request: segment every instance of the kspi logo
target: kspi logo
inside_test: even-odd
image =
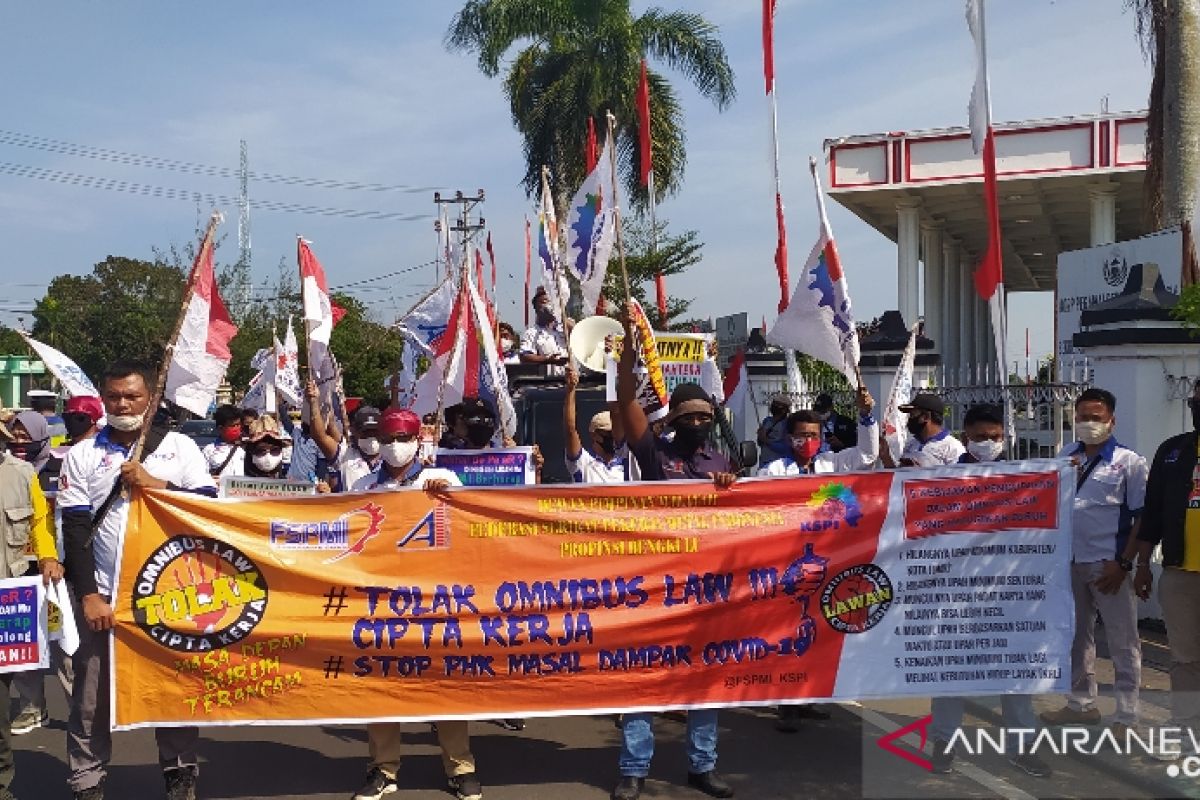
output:
[[[849,568],[834,576],[825,587],[821,595],[821,607],[824,618],[831,627],[844,634],[861,633],[874,627],[883,619],[893,600],[893,588],[889,578],[879,567],[873,564],[861,564]]]
[[[170,649],[184,652],[203,651],[229,646],[246,637],[262,619],[267,606],[268,592],[266,581],[254,563],[236,548],[214,539],[203,537],[177,536],[170,539],[152,553],[140,570],[134,587],[133,610],[135,622],[152,638]]]
[[[800,523],[800,531],[805,532],[818,532],[839,529],[843,522],[854,528],[863,517],[857,497],[849,487],[840,483],[831,483],[820,486],[807,501],[806,506],[810,515]]]

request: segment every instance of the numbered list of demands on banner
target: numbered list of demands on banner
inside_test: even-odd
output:
[[[1069,670],[1061,660],[1069,651],[1070,641],[1060,641],[1069,630],[1069,620],[1058,619],[1069,612],[1069,543],[1059,532],[1059,473],[1047,472],[914,480],[905,482],[905,540],[896,557],[901,578],[896,597],[902,612],[894,625],[893,666],[905,686],[928,684],[933,694],[967,693],[978,689],[1046,691],[1048,685],[1060,682]]]

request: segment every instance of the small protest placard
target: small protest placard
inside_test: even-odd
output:
[[[536,473],[532,456],[532,447],[522,446],[518,447],[480,450],[449,450],[439,448],[436,452],[436,467],[454,471],[464,486],[497,486],[530,485],[536,483]]]
[[[274,498],[315,495],[316,488],[314,483],[284,479],[241,476],[223,476],[221,482],[219,496],[223,498]]]
[[[40,576],[0,579],[0,673],[23,671],[48,667],[49,661],[46,603],[43,585]]]

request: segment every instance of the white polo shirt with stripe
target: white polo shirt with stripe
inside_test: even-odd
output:
[[[68,452],[62,467],[57,504],[63,511],[82,510],[91,513],[103,505],[119,476],[121,466],[129,458],[129,449],[109,439],[110,428],[104,427],[97,436],[74,445]],[[143,460],[143,466],[153,477],[173,484],[181,489],[216,496],[216,486],[209,472],[208,463],[200,449],[191,438],[173,431],[167,433],[157,448]],[[111,597],[114,591],[119,543],[128,520],[129,500],[118,496],[103,519],[92,544],[95,563],[95,579],[100,593]]]
[[[1146,459],[1132,450],[1119,444],[1114,437],[1110,437],[1099,450],[1096,464],[1077,491],[1073,511],[1073,560],[1078,563],[1089,563],[1115,559],[1126,543],[1134,522],[1142,511],[1145,501],[1149,468]],[[1077,457],[1079,463],[1077,475],[1083,475],[1090,463],[1083,444],[1077,442],[1066,446],[1059,454],[1060,458]]]

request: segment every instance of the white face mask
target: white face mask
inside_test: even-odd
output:
[[[361,453],[367,456],[372,457],[378,455],[380,451],[380,443],[376,437],[357,438],[357,446]]]
[[[507,337],[500,338],[500,345],[502,350],[506,352],[512,349],[514,343],[512,339]]]
[[[264,472],[272,472],[279,466],[282,461],[282,454],[264,453],[266,454],[255,454],[252,458],[252,462],[256,468]]]
[[[107,415],[107,424],[119,431],[125,432],[129,432],[137,430],[142,427],[144,420],[144,415]]]
[[[1004,441],[986,440],[980,442],[968,441],[966,448],[969,454],[981,462],[988,462],[997,460],[1002,456],[1004,448]]]
[[[404,466],[412,462],[415,458],[421,443],[415,439],[408,442],[393,442],[383,446],[381,450],[383,460],[390,466],[396,468]]]
[[[1086,445],[1097,445],[1102,443],[1110,437],[1112,429],[1112,424],[1110,423],[1095,421],[1087,421],[1083,422],[1076,422],[1075,427],[1077,439]]]

